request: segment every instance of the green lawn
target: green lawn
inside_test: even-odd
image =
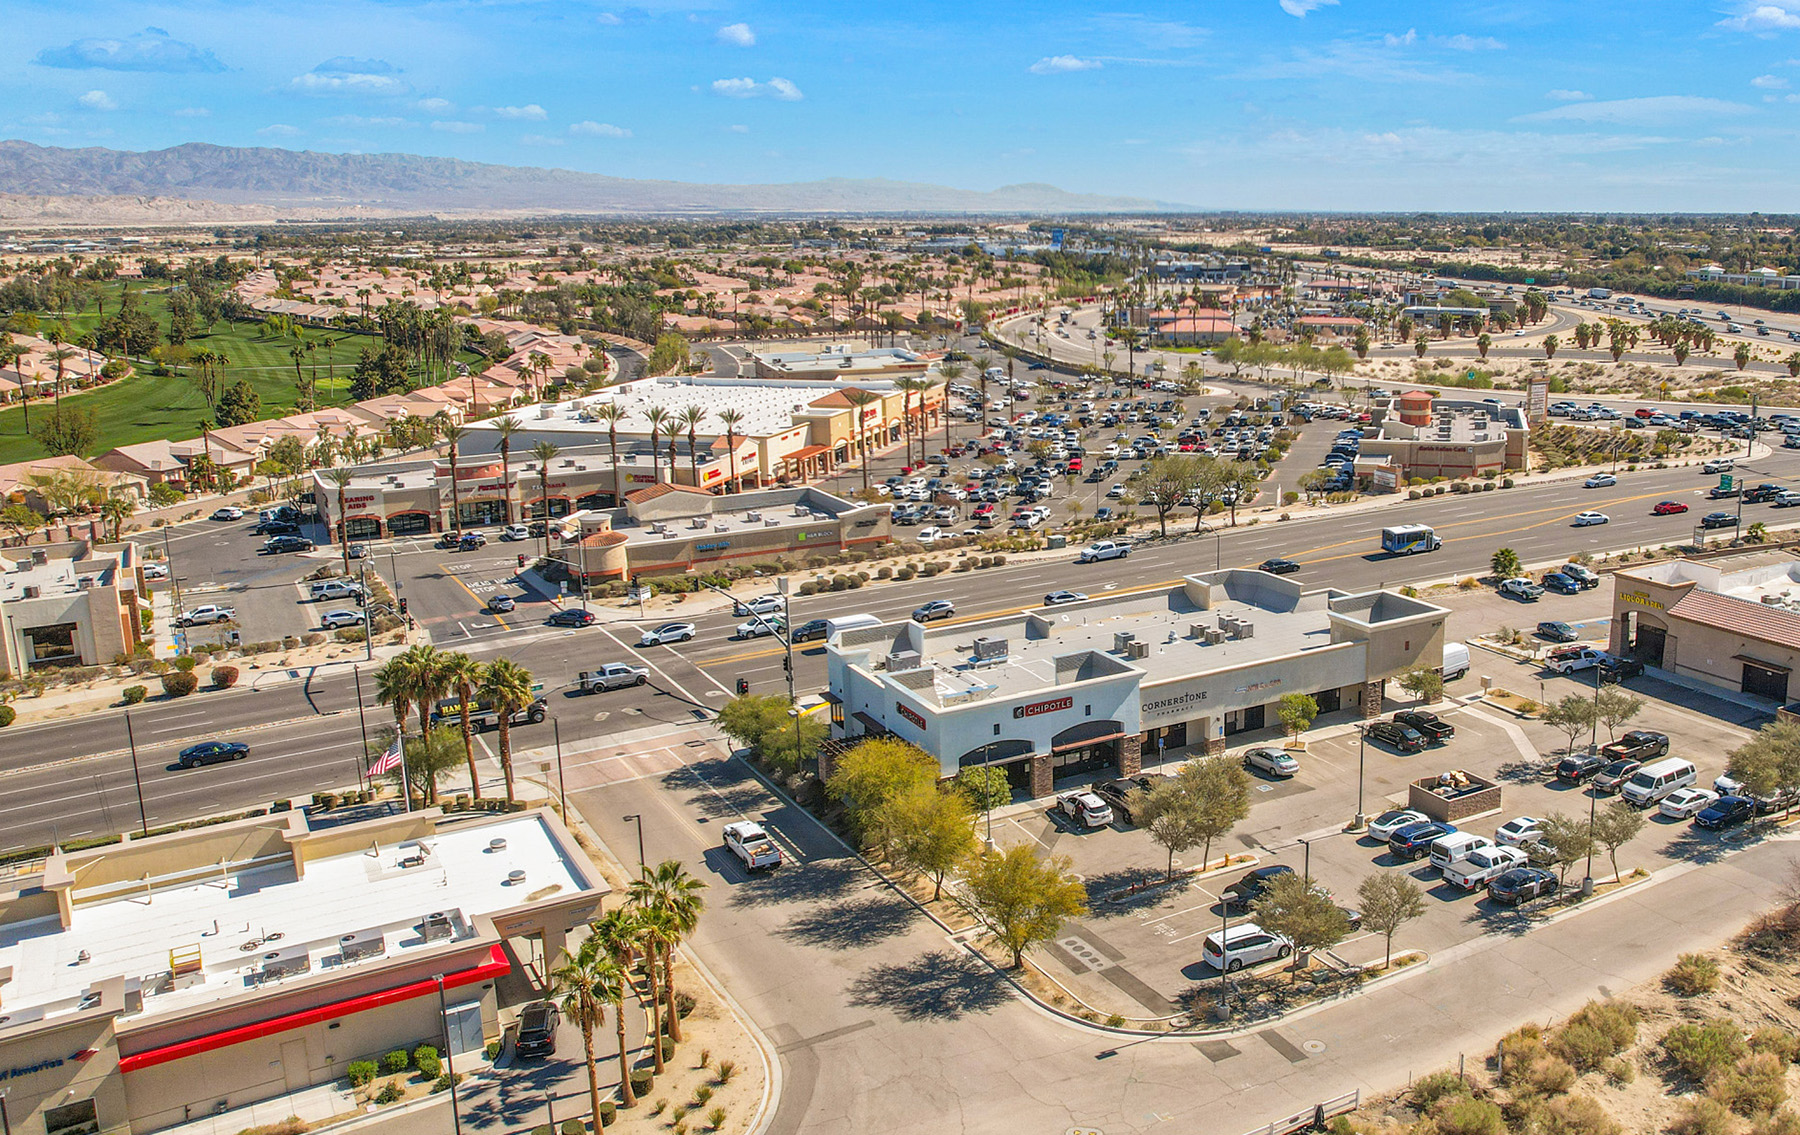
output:
[[[349,400],[347,376],[364,348],[380,349],[379,337],[335,330],[306,330],[303,340],[268,336],[260,323],[231,324],[221,320],[212,331],[189,340],[190,350],[222,352],[230,361],[221,371],[221,390],[243,377],[257,390],[265,419],[291,414],[298,394],[290,351],[298,343],[317,343],[300,368],[310,376],[316,364],[318,379],[316,394],[320,407],[346,404]],[[155,376],[145,366],[137,375],[92,392],[64,395],[65,404],[95,411],[99,437],[89,457],[118,446],[162,438],[177,440],[200,436],[199,422],[210,414],[196,383],[188,374]],[[0,411],[0,465],[46,455],[45,449],[24,430],[24,408],[15,405]],[[166,306],[161,295],[134,287],[145,306],[166,329]],[[99,324],[101,316],[92,310],[66,319],[73,338]],[[106,311],[116,311],[121,285],[107,285]],[[465,352],[458,360],[477,367],[480,357]],[[48,404],[34,398],[34,414]],[[336,364],[336,382],[328,381],[330,367]]]

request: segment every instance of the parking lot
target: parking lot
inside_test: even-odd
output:
[[[1215,864],[1225,852],[1256,855],[1261,866],[1284,864],[1321,882],[1342,905],[1354,908],[1358,884],[1373,872],[1407,873],[1425,893],[1427,914],[1398,931],[1394,948],[1438,953],[1487,933],[1525,934],[1558,907],[1546,900],[1511,909],[1444,882],[1426,860],[1401,861],[1380,841],[1343,832],[1357,810],[1359,755],[1362,759],[1366,815],[1406,805],[1409,781],[1461,769],[1496,780],[1503,788],[1500,810],[1458,823],[1458,829],[1492,837],[1497,826],[1516,816],[1585,815],[1591,803],[1604,808],[1616,798],[1554,781],[1553,772],[1567,735],[1477,701],[1440,712],[1457,729],[1454,738],[1413,755],[1401,755],[1376,744],[1360,745],[1357,729],[1346,719],[1327,725],[1299,756],[1300,773],[1285,781],[1252,774],[1252,812],[1210,854]],[[1127,887],[1162,878],[1168,854],[1144,832],[1119,821],[1089,832],[1036,810],[998,821],[993,832],[1001,847],[1033,842],[1046,854],[1068,855],[1090,890],[1090,914],[1065,925],[1053,945],[1038,955],[1053,975],[1101,1011],[1151,1018],[1176,1012],[1219,975],[1201,956],[1204,939],[1223,925],[1220,896],[1251,864],[1108,902]],[[1753,731],[1758,715],[1744,706],[1641,677],[1627,684],[1645,701],[1642,711],[1623,728],[1660,731],[1670,736],[1670,753],[1696,764],[1702,788],[1723,770],[1724,754]],[[1759,835],[1757,824],[1713,834],[1661,816],[1652,808],[1641,833],[1618,852],[1622,872],[1714,858]],[[1585,675],[1558,677],[1491,655],[1477,659],[1475,672],[1535,693],[1540,676],[1549,699],[1591,690]],[[1385,947],[1381,935],[1355,932],[1331,951],[1330,965],[1380,965]],[[1234,739],[1233,757],[1256,744],[1280,744],[1271,734]],[[1593,876],[1602,883],[1614,875],[1603,847],[1594,859]],[[1455,684],[1451,696],[1477,693],[1477,676]],[[1568,887],[1577,887],[1586,866],[1578,862],[1568,873]],[[1177,868],[1202,858],[1198,848],[1176,859]],[[1248,917],[1243,910],[1232,910],[1233,924]],[[1263,971],[1278,971],[1283,963],[1266,963]]]

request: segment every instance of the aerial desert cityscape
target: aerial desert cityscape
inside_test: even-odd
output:
[[[1800,0],[1494,9],[1304,0],[1128,10],[815,10],[743,0],[644,5],[335,0],[302,10],[20,2],[0,115],[0,1095],[0,1135],[848,1135],[861,1132],[1248,1135],[1796,1135],[1800,1130],[1800,539],[1800,106]]]

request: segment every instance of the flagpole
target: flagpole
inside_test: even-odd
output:
[[[411,812],[411,797],[410,784],[406,762],[403,729],[396,729],[396,745],[398,750],[404,808],[406,814]]]

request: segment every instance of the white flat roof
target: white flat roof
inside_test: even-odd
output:
[[[869,379],[853,384],[826,382],[778,382],[738,379],[691,382],[651,381],[636,382],[562,402],[537,404],[512,410],[509,415],[528,431],[558,430],[587,432],[603,442],[608,433],[608,424],[592,417],[592,411],[611,401],[628,413],[617,424],[617,433],[626,436],[648,436],[651,427],[645,413],[655,406],[677,415],[690,406],[699,406],[708,413],[695,436],[710,439],[722,435],[725,430],[718,411],[733,408],[745,416],[735,431],[740,438],[767,436],[795,427],[794,415],[815,411],[810,404],[850,384],[884,392],[892,386],[886,379]],[[494,429],[497,418],[467,424],[471,431]]]
[[[123,975],[127,992],[142,989],[146,1014],[228,999],[279,978],[263,979],[264,965],[305,964],[294,976],[390,958],[427,945],[421,926],[426,914],[447,912],[449,935],[429,940],[434,945],[473,938],[472,918],[591,887],[578,866],[567,859],[541,813],[525,813],[495,822],[450,827],[426,838],[308,862],[304,879],[297,879],[290,861],[254,865],[199,883],[156,889],[128,883],[104,901],[77,902],[67,931],[54,917],[0,927],[0,966],[13,969],[0,1010],[0,1029],[77,1010],[90,986]],[[185,983],[169,982],[172,949],[198,947],[204,969]],[[341,938],[353,934],[378,945],[366,959],[346,963]],[[506,840],[504,850],[489,850],[495,838]],[[508,881],[514,870],[524,871],[523,882]]]

